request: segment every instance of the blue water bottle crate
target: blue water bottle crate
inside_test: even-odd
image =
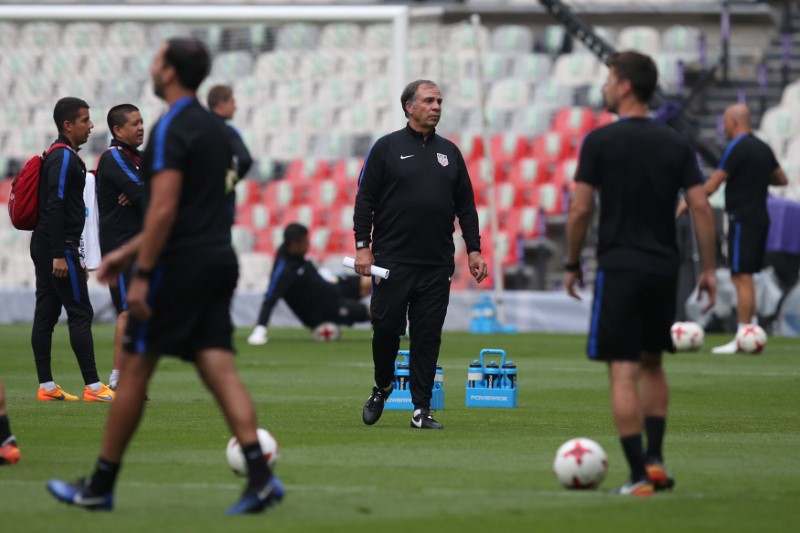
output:
[[[465,401],[467,407],[479,407],[510,408],[517,407],[518,388],[516,367],[512,361],[506,359],[506,352],[501,349],[482,349],[478,359],[473,361],[469,366]],[[500,356],[500,363],[490,359],[487,364],[487,356]]]
[[[413,411],[414,407],[411,398],[411,393],[409,381],[410,374],[409,369],[409,350],[400,350],[394,364],[395,371],[394,386],[394,390],[386,401],[384,409],[389,410],[406,410]],[[439,365],[437,365],[436,374],[434,384],[432,391],[431,406],[431,410],[440,410],[444,409],[443,371]]]

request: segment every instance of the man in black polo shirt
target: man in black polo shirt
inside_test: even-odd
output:
[[[738,330],[757,320],[753,274],[762,270],[770,221],[766,201],[769,184],[784,186],[789,182],[770,147],[752,134],[750,110],[744,104],[735,104],[727,107],[723,117],[726,136],[731,140],[717,168],[711,175],[704,185],[704,190],[710,196],[725,182],[725,201],[728,220],[728,262],[737,295]],[[712,353],[721,354],[735,353],[738,347],[735,339],[712,349]]]
[[[248,468],[248,483],[240,500],[228,510],[228,514],[259,512],[283,499],[283,487],[270,471],[257,437],[255,408],[234,367],[230,306],[238,275],[238,265],[231,243],[231,224],[223,185],[232,155],[220,123],[196,100],[196,90],[210,70],[211,59],[203,43],[193,39],[172,38],[157,52],[151,71],[155,93],[169,103],[169,110],[155,126],[143,159],[143,179],[149,200],[142,231],[123,248],[106,255],[97,275],[102,281],[112,281],[134,261],[127,301],[131,316],[125,339],[125,351],[117,398],[109,413],[100,457],[93,475],[74,484],[50,479],[48,489],[58,500],[90,509],[109,510],[113,509],[113,489],[123,454],[141,418],[147,386],[161,354],[174,355],[193,363],[216,400],[244,452]]]
[[[430,403],[441,339],[441,332],[448,306],[451,277],[454,271],[454,219],[458,217],[467,251],[470,272],[479,283],[488,275],[487,265],[481,255],[479,228],[472,187],[463,157],[456,145],[434,133],[441,115],[441,93],[434,81],[418,80],[407,85],[401,96],[401,105],[408,120],[407,126],[378,140],[368,153],[361,173],[354,211],[354,228],[356,247],[355,270],[363,276],[369,276],[372,264],[391,270],[389,279],[374,278],[371,305],[373,333],[372,345],[375,384],[371,395],[363,408],[363,422],[370,425],[378,421],[392,389],[394,366],[401,335],[405,333],[407,317],[410,342],[410,385],[414,411],[410,427],[425,429],[443,429],[442,425],[430,416]]]
[[[369,294],[368,282],[363,277],[351,276],[347,279],[339,279],[333,283],[324,278],[314,264],[305,257],[309,249],[309,230],[299,223],[291,223],[284,229],[284,240],[277,252],[268,287],[260,311],[257,324],[248,339],[250,345],[262,345],[267,343],[267,327],[273,310],[281,297],[305,326],[312,329],[326,322],[348,326],[369,320],[369,308],[359,299]],[[366,294],[362,294],[362,280],[366,282]]]
[[[631,471],[629,480],[614,492],[621,495],[650,496],[655,489],[669,488],[675,483],[664,467],[662,447],[668,403],[668,387],[662,365],[662,351],[673,351],[670,330],[675,314],[676,277],[679,265],[674,216],[679,190],[684,189],[693,215],[704,268],[699,281],[699,289],[709,294],[711,307],[716,297],[716,281],[714,271],[714,229],[711,209],[702,187],[701,176],[693,149],[685,138],[666,126],[655,123],[647,117],[647,104],[657,85],[657,70],[651,58],[635,52],[613,54],[608,62],[609,72],[603,91],[608,110],[619,115],[621,120],[591,132],[583,142],[576,179],[577,185],[569,210],[567,231],[568,253],[564,284],[570,296],[580,299],[574,288],[582,281],[580,254],[590,222],[595,193],[599,195],[600,211],[599,224],[598,265],[588,346],[589,359],[608,363],[612,409],[619,437]],[[647,433],[647,451],[643,450],[642,425]]]
[[[30,252],[35,267],[36,283],[36,302],[31,339],[39,382],[38,401],[77,401],[78,397],[68,393],[54,382],[51,367],[52,333],[63,306],[67,313],[71,346],[78,361],[85,386],[82,397],[84,401],[111,402],[115,393],[100,381],[96,368],[92,330],[93,311],[88,292],[86,271],[81,267],[78,247],[85,221],[84,191],[86,168],[78,153],[79,146],[87,142],[93,125],[89,113],[89,106],[82,98],[66,97],[57,101],[53,114],[58,131],[58,137],[53,145],[61,145],[50,152],[43,162],[39,191],[39,218],[31,239]]]
[[[113,138],[108,149],[101,155],[96,172],[100,246],[103,255],[121,247],[141,231],[145,207],[142,191],[140,172],[142,157],[137,148],[143,143],[144,131],[143,119],[138,108],[130,104],[121,104],[111,108],[107,116],[108,126]],[[110,389],[116,390],[123,349],[122,342],[128,319],[126,295],[130,282],[130,271],[119,274],[116,284],[109,287],[112,300],[118,315],[114,338],[114,365],[109,381]]]

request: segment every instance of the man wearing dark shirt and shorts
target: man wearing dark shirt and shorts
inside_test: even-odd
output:
[[[394,365],[401,336],[405,332],[407,318],[410,341],[410,386],[414,411],[410,427],[424,429],[444,429],[430,414],[430,402],[441,341],[441,333],[449,301],[450,284],[454,269],[454,219],[458,218],[467,250],[470,273],[480,283],[488,274],[488,268],[481,255],[479,227],[472,186],[462,155],[456,145],[434,132],[441,115],[442,96],[437,85],[429,80],[418,80],[407,85],[401,96],[401,105],[408,120],[407,126],[378,140],[367,155],[360,178],[354,211],[354,231],[357,251],[354,269],[363,276],[369,276],[372,264],[391,270],[389,279],[374,278],[371,305],[373,332],[372,347],[375,385],[362,413],[364,424],[376,424],[392,391]]]
[[[283,499],[283,489],[278,479],[271,473],[258,440],[256,414],[253,402],[236,372],[233,357],[230,305],[238,276],[237,260],[231,244],[231,225],[224,185],[232,154],[220,123],[196,100],[196,90],[211,68],[211,59],[204,45],[195,39],[172,38],[162,46],[155,57],[151,71],[155,93],[166,101],[170,108],[155,126],[143,158],[143,180],[149,201],[142,232],[122,248],[106,255],[97,274],[101,281],[112,281],[135,260],[127,299],[131,316],[126,334],[122,371],[116,397],[108,416],[101,453],[92,476],[74,483],[50,480],[47,488],[60,501],[89,509],[112,510],[113,490],[125,450],[142,416],[147,386],[161,354],[172,355],[193,363],[219,405],[247,460],[248,482],[240,500],[228,510],[228,514],[257,513]]]
[[[656,88],[657,70],[651,58],[635,52],[624,52],[610,56],[608,79],[602,90],[608,111],[619,114],[621,120],[591,132],[583,142],[576,179],[577,185],[569,210],[567,231],[568,253],[564,283],[570,296],[580,299],[574,288],[583,281],[579,255],[590,223],[595,194],[599,195],[600,211],[599,223],[598,264],[587,353],[591,360],[607,362],[609,370],[612,409],[618,434],[631,471],[629,480],[613,492],[620,495],[651,496],[654,490],[673,487],[674,481],[664,468],[662,446],[666,426],[668,387],[662,365],[662,351],[673,351],[670,330],[675,314],[676,281],[679,263],[676,240],[674,214],[679,190],[685,191],[694,219],[704,268],[699,281],[699,290],[709,293],[712,306],[716,295],[716,281],[714,271],[714,229],[711,209],[703,189],[695,154],[687,139],[668,127],[651,121],[647,116],[647,103]],[[647,451],[643,450],[642,427],[647,433]]]
[[[769,146],[752,134],[750,111],[744,104],[734,104],[727,108],[723,117],[726,136],[731,140],[717,168],[711,175],[704,185],[704,190],[710,196],[725,182],[725,201],[728,220],[728,264],[737,295],[738,330],[757,321],[753,275],[762,269],[766,248],[766,244],[770,222],[766,202],[769,185],[785,185],[789,182]],[[735,353],[738,347],[735,339],[712,349],[712,353],[721,354]]]
[[[107,116],[108,126],[113,138],[108,149],[100,157],[96,173],[100,247],[103,255],[121,247],[141,231],[145,208],[140,173],[142,158],[138,148],[143,143],[144,131],[143,119],[138,108],[130,104],[121,104],[111,108]],[[130,284],[130,271],[119,274],[116,285],[109,287],[112,301],[118,315],[114,338],[114,365],[109,381],[110,388],[116,391],[123,349],[122,343],[128,320],[128,311],[126,297],[127,288]]]
[[[369,294],[369,287],[364,294],[361,281],[366,279],[359,276],[350,276],[332,283],[323,277],[313,263],[304,257],[309,248],[309,230],[299,223],[291,223],[284,229],[284,240],[277,253],[270,278],[269,285],[261,307],[257,323],[247,342],[252,345],[262,345],[268,342],[267,327],[272,312],[281,297],[305,326],[313,329],[327,322],[340,325],[351,326],[355,323],[370,320],[369,307],[360,301],[361,297]]]

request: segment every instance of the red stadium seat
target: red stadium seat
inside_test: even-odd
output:
[[[7,204],[11,189],[12,179],[5,179],[0,176],[0,203]],[[1,217],[6,215],[0,215]]]
[[[453,136],[449,137],[459,148],[466,163],[468,163],[483,158],[486,152],[483,139],[479,134],[465,133],[460,138],[457,136]]]
[[[310,205],[301,205],[279,210],[276,212],[277,224],[282,228],[291,223],[298,223],[303,225],[310,229],[315,229],[314,210]]]
[[[573,157],[574,148],[569,136],[556,132],[548,132],[536,138],[533,143],[532,148],[532,156],[537,159],[550,165]]]
[[[239,206],[236,211],[235,224],[244,226],[257,231],[261,230],[268,227],[276,222],[273,213],[263,205],[260,204],[256,205]]]
[[[236,202],[237,206],[252,205],[256,204],[260,201],[261,189],[260,183],[253,179],[244,179],[235,185],[236,197]]]
[[[328,178],[330,175],[330,168],[328,162],[321,159],[309,158],[291,160],[284,174],[283,179],[293,181],[308,181]]]
[[[274,210],[287,208],[295,205],[299,205],[302,201],[301,189],[304,185],[299,185],[286,180],[278,180],[267,183],[263,192],[263,203],[269,208]]]
[[[278,247],[282,244],[283,236],[283,227],[274,227],[264,229],[256,233],[254,251],[257,252],[272,255],[277,251]]]
[[[575,176],[577,171],[578,161],[577,159],[569,159],[558,164],[553,175],[552,183],[566,188],[570,191],[574,190],[575,186]]]
[[[512,236],[520,236],[525,239],[533,239],[543,234],[545,221],[542,211],[535,207],[523,207],[510,212],[506,220],[504,229]]]
[[[543,212],[547,215],[557,215],[565,213],[565,207],[564,203],[565,195],[564,188],[553,183],[546,183],[537,186],[534,191],[535,205]]]
[[[615,122],[618,118],[617,116],[607,111],[601,111],[598,116],[596,122],[596,127],[600,127]]]
[[[567,135],[581,137],[583,136],[594,128],[596,121],[594,113],[591,109],[584,107],[567,107],[559,110],[554,117],[552,125],[552,130]]]
[[[359,180],[364,160],[360,158],[349,158],[337,161],[333,164],[331,178],[337,185],[343,197],[350,203],[354,202],[358,187]]]
[[[516,161],[511,167],[509,175],[509,181],[515,184],[519,187],[532,186],[537,183],[542,183],[548,181],[548,170],[547,165],[536,159],[528,157]]]
[[[523,135],[506,133],[492,136],[490,140],[490,150],[493,161],[497,164],[510,164],[523,158],[529,156],[529,147],[527,138]]]

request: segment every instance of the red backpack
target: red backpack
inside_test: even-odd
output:
[[[56,148],[70,148],[66,143],[56,143],[41,155],[34,156],[27,161],[17,176],[13,179],[8,204],[9,215],[14,227],[21,230],[34,230],[38,222],[39,214],[39,190],[42,166],[45,158]]]

